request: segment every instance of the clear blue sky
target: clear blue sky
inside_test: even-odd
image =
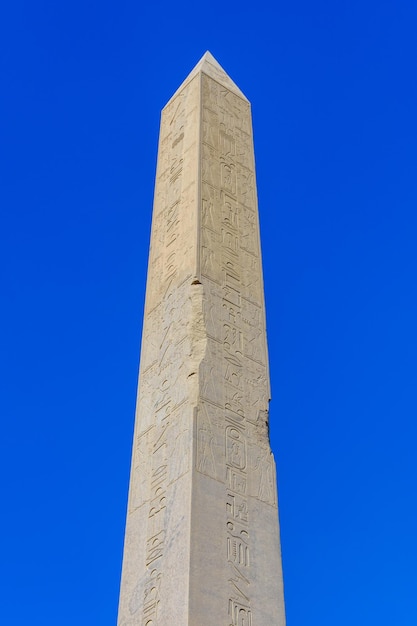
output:
[[[328,0],[281,2],[144,2],[96,0],[15,0],[3,4],[0,26],[1,89],[0,108],[0,256],[1,286],[0,385],[1,447],[0,590],[1,622],[10,626],[114,626],[116,619],[160,109],[208,48],[252,102],[253,112],[272,380],[271,432],[278,468],[285,590],[288,626],[415,626],[417,622],[417,426],[416,168],[417,164],[416,4],[410,1]]]

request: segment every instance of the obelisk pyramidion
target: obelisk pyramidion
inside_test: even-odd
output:
[[[163,109],[160,134],[133,451],[118,622],[118,626],[281,626],[285,625],[275,468],[268,435],[269,376],[250,103],[208,51]]]

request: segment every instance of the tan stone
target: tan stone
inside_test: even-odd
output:
[[[281,626],[285,625],[274,457],[269,446],[268,427],[269,378],[250,103],[210,54],[206,53],[162,111],[134,440],[118,622],[118,626]]]

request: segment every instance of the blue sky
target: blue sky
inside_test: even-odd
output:
[[[208,48],[252,102],[272,379],[271,436],[278,467],[284,578],[288,626],[413,626],[417,623],[416,380],[417,364],[416,143],[416,5],[410,1],[329,1],[190,3],[75,0],[29,2],[16,0],[3,6],[0,27],[2,94],[0,101],[0,266],[2,290],[0,353],[1,468],[3,513],[0,519],[0,596],[3,623],[13,626],[111,626],[116,620],[160,109]]]

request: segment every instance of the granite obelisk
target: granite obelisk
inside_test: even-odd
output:
[[[269,381],[264,302],[250,103],[208,51],[163,109],[160,134],[133,451],[118,622],[118,626],[281,626],[285,625],[275,467],[268,434]]]

